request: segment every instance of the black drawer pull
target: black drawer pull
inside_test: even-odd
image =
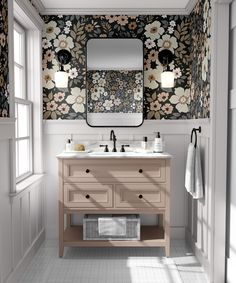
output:
[[[85,197],[87,198],[85,199],[89,199],[90,197],[90,195],[88,193]]]
[[[143,170],[141,169],[139,169],[139,173],[143,173]]]
[[[143,195],[140,194],[139,197],[141,200],[143,197]]]
[[[91,171],[88,169],[86,169],[86,173],[89,173]]]

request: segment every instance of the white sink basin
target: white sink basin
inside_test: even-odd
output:
[[[89,155],[92,156],[107,156],[111,157],[116,156],[133,156],[138,154],[134,152],[101,152],[97,151],[99,152],[90,152]]]

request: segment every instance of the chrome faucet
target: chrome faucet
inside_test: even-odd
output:
[[[117,142],[116,136],[113,129],[112,131],[111,129],[110,136],[110,140],[113,140],[113,147],[112,152],[117,152],[116,145],[116,140]]]

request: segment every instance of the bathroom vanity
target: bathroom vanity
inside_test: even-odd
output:
[[[170,206],[169,202],[170,196],[170,162],[171,156],[167,154],[153,153],[112,153],[91,153],[73,154],[63,153],[57,156],[59,163],[59,257],[63,256],[65,246],[108,247],[119,247],[123,246],[132,247],[164,247],[166,256],[169,256],[170,248]],[[83,240],[83,226],[72,225],[71,218],[72,214],[135,214],[154,214],[158,215],[158,224],[154,226],[141,226],[141,240]]]

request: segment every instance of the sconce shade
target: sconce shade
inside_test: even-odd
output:
[[[64,70],[63,65],[65,65],[69,63],[72,57],[71,53],[68,50],[64,49],[60,49],[57,54],[57,58],[61,66],[60,70],[56,72],[54,77],[55,85],[58,88],[67,88],[68,84],[68,73]]]
[[[169,64],[173,61],[174,57],[174,55],[171,51],[167,49],[162,49],[158,54],[158,58],[163,67],[166,67],[166,71],[165,69],[161,74],[161,87],[164,88],[170,88],[174,87],[174,74],[170,69]]]
[[[54,78],[56,87],[59,88],[67,88],[68,84],[68,73],[62,70],[58,71],[55,74]]]
[[[165,71],[161,73],[161,87],[164,88],[170,88],[174,87],[174,73],[171,71]]]

